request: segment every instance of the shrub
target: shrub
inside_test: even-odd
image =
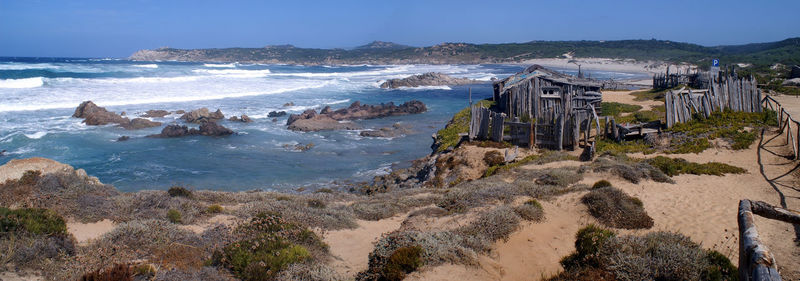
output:
[[[555,186],[564,187],[578,182],[584,177],[574,169],[562,169],[552,169],[546,170],[544,174],[538,177],[535,181],[536,184],[545,185],[551,185]]]
[[[486,164],[489,167],[503,164],[505,161],[504,157],[499,151],[493,150],[491,151],[487,151],[484,155],[483,160]]]
[[[319,209],[324,208],[326,207],[326,203],[323,201],[319,199],[311,199],[307,201],[308,206],[312,208],[317,208]]]
[[[609,187],[613,185],[608,181],[606,180],[600,180],[596,182],[595,182],[592,187],[594,189],[606,187]]]
[[[128,264],[118,264],[108,269],[100,269],[96,271],[88,273],[84,275],[79,279],[82,281],[132,281],[134,276],[133,272]]]
[[[213,205],[209,205],[207,209],[207,213],[211,214],[215,214],[220,213],[224,211],[224,209],[221,205],[217,204],[211,204]]]
[[[67,232],[65,220],[58,214],[48,209],[26,208],[11,210],[7,208],[0,207],[0,232],[9,232],[24,231],[32,234],[41,235],[45,235],[66,234]]]
[[[607,153],[597,158],[593,163],[581,167],[581,170],[590,169],[595,172],[609,172],[625,179],[633,183],[638,183],[643,179],[650,179],[657,182],[661,182],[674,183],[674,181],[660,170],[643,161],[639,161],[629,158],[623,154],[609,154]]]
[[[615,102],[601,102],[601,111],[602,115],[609,116],[618,116],[622,113],[630,113],[638,111],[642,109],[642,106]]]
[[[327,247],[315,233],[306,228],[286,221],[276,214],[260,214],[235,228],[234,235],[242,238],[226,246],[222,249],[214,252],[210,264],[222,266],[230,270],[239,278],[245,280],[272,280],[282,270],[292,264],[302,262],[312,258],[309,248],[318,251],[327,251]]]
[[[614,273],[618,280],[700,280],[707,267],[706,253],[700,246],[681,234],[665,232],[653,232],[641,237],[633,236],[614,237],[605,242],[600,251],[602,267]]]
[[[467,133],[469,129],[470,115],[470,108],[465,108],[455,114],[445,127],[436,133],[436,141],[437,145],[436,152],[441,152],[446,150],[451,147],[455,147],[461,139],[459,135],[461,133]],[[481,100],[475,105],[482,105],[488,107],[492,106],[496,102],[485,100]]]
[[[721,176],[725,174],[740,174],[748,172],[745,169],[723,163],[715,162],[711,162],[702,164],[691,162],[681,158],[671,158],[660,156],[646,160],[648,164],[659,169],[669,176],[674,176],[682,174],[707,175],[712,175]]]
[[[510,207],[504,206],[500,206],[483,213],[470,224],[457,229],[456,233],[460,234],[465,237],[473,239],[465,242],[467,247],[471,248],[477,251],[481,251],[486,252],[490,250],[492,244],[496,241],[502,239],[507,240],[513,232],[517,230],[521,219]]]
[[[173,186],[168,189],[168,192],[169,196],[174,197],[184,197],[189,198],[192,196],[192,192],[184,187],[178,186]]]
[[[422,265],[422,261],[421,257],[422,253],[422,248],[419,246],[408,246],[399,248],[390,255],[382,271],[382,280],[393,281],[399,281],[404,279],[407,274],[413,272]]]
[[[543,207],[541,205],[537,200],[531,199],[519,206],[514,207],[515,213],[523,219],[529,221],[541,221],[544,217]]]
[[[167,211],[167,218],[169,222],[176,223],[176,224],[181,223],[181,214],[178,210],[172,209],[171,209]]]
[[[646,229],[653,226],[653,222],[652,217],[648,216],[642,205],[641,201],[634,197],[629,196],[623,192],[613,187],[607,187],[593,190],[582,198],[582,202],[588,207],[590,214],[599,220],[603,224],[611,227],[629,229]]]
[[[23,176],[19,179],[19,183],[23,185],[32,185],[36,184],[36,183],[41,176],[41,171],[39,170],[28,170],[23,173]]]
[[[703,274],[702,279],[712,281],[721,281],[725,280],[730,281],[739,281],[738,268],[734,266],[728,258],[719,252],[712,250],[707,250],[705,257],[708,265]]]
[[[601,263],[598,255],[601,248],[606,241],[616,235],[613,231],[599,227],[593,224],[589,224],[579,230],[576,234],[575,248],[576,252],[564,258],[560,262],[563,267],[569,271],[584,266],[597,266]]]

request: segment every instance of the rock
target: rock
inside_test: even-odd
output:
[[[462,85],[484,83],[481,81],[463,78],[456,78],[440,73],[429,72],[419,75],[415,75],[400,79],[389,79],[380,85],[381,88],[391,88],[393,89],[402,87],[438,86],[451,85]]]
[[[224,116],[218,108],[216,112],[211,112],[206,108],[204,107],[184,114],[179,118],[183,120],[190,123],[202,123],[208,121],[216,121],[224,119]]]
[[[241,122],[248,123],[252,122],[252,119],[249,118],[249,116],[243,114],[242,116],[241,114],[241,119],[240,117]]]
[[[160,134],[150,135],[146,137],[157,138],[165,138],[180,137],[190,135],[188,127],[184,125],[171,124],[163,128]]]
[[[299,144],[296,145],[292,148],[295,150],[303,152],[307,151],[314,147],[314,143],[309,143],[305,145]],[[288,148],[287,149],[291,147],[289,144],[286,144],[285,143],[284,148]]]
[[[283,107],[295,106],[296,105],[292,102],[288,102],[288,103],[283,104]]]
[[[200,125],[198,134],[208,136],[224,136],[233,134],[234,132],[231,130],[214,122],[206,122]]]
[[[410,126],[398,123],[394,123],[392,127],[385,127],[378,130],[372,130],[364,131],[360,132],[360,136],[365,137],[383,137],[385,138],[396,137],[403,134],[407,134],[411,132]]]
[[[333,130],[342,129],[361,129],[360,125],[341,121],[378,118],[391,116],[422,113],[428,109],[421,101],[413,100],[398,106],[391,102],[387,104],[375,105],[363,105],[357,101],[352,104],[348,107],[334,111],[327,107],[322,110],[319,114],[313,109],[307,110],[301,114],[291,114],[286,122],[290,130],[307,131]]]
[[[130,130],[147,128],[161,126],[162,124],[163,123],[151,121],[147,119],[141,118],[135,118],[126,124],[127,123],[119,124],[124,128]]]
[[[240,121],[239,117],[235,116],[233,116],[229,118],[229,121],[235,122],[239,122]]]
[[[800,86],[800,78],[795,78],[791,79],[787,79],[781,84],[784,86]]]
[[[130,137],[128,136],[122,136],[118,138],[117,141],[118,142],[126,141],[130,139]]]
[[[268,117],[272,118],[275,117],[281,117],[286,115],[288,114],[284,111],[272,111],[268,113]]]
[[[330,106],[325,106],[320,112],[320,114],[330,114],[332,112]]]
[[[178,110],[173,113],[177,114],[183,114],[187,113],[183,110]]]
[[[411,167],[400,169],[396,169],[389,174],[374,177],[372,184],[364,185],[360,186],[360,192],[367,195],[401,189],[417,188],[425,184],[433,179],[436,173],[436,157],[429,156],[413,161]]]
[[[149,110],[144,113],[146,114],[141,115],[141,117],[154,118],[161,118],[170,114],[170,112],[165,110]]]
[[[272,121],[273,122],[278,122],[278,119],[277,118],[273,118]]]
[[[119,126],[129,130],[159,126],[162,124],[160,123],[141,118],[136,118],[130,121],[127,117],[123,117],[113,112],[109,112],[105,108],[97,106],[97,105],[90,101],[85,101],[78,106],[74,112],[73,117],[80,118],[84,118],[83,123],[90,125],[101,125],[116,124]]]

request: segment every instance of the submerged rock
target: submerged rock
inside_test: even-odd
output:
[[[188,136],[196,135],[213,136],[224,136],[234,134],[233,131],[215,122],[208,121],[200,125],[199,129],[189,128],[185,125],[171,124],[162,129],[160,134],[149,135],[146,137],[155,138],[170,138]]]
[[[154,118],[161,118],[170,114],[170,112],[165,110],[149,110],[144,113],[146,114],[141,115],[141,117]]]
[[[385,137],[383,138],[396,137],[405,134],[407,134],[411,132],[409,125],[405,125],[398,123],[394,123],[391,127],[387,127],[381,128],[377,130],[369,130],[360,132],[360,136],[365,137]]]
[[[197,123],[199,124],[208,121],[216,121],[224,119],[224,116],[218,108],[216,112],[211,112],[206,108],[204,107],[199,109],[188,112],[182,115],[180,119],[190,123]]]
[[[445,74],[439,73],[430,72],[422,74],[399,79],[389,79],[380,85],[381,88],[389,88],[393,89],[402,87],[438,86],[453,85],[461,85],[482,83],[481,81],[464,78],[455,78]]]
[[[268,113],[268,117],[272,118],[277,117],[281,117],[286,115],[288,114],[284,111],[272,111]]]
[[[241,117],[233,116],[229,118],[229,122],[230,121],[238,122],[249,123],[253,121],[246,115],[241,115]]]
[[[391,102],[386,104],[376,105],[363,105],[357,101],[350,105],[349,107],[333,111],[328,107],[324,108],[318,113],[312,109],[307,110],[301,114],[291,114],[286,122],[290,130],[303,131],[337,130],[338,129],[360,129],[361,125],[344,121],[362,119],[370,119],[391,116],[424,113],[427,109],[423,102],[412,100],[398,106]]]
[[[130,139],[130,137],[128,136],[122,136],[118,138],[117,141],[118,142],[126,141]]]
[[[78,118],[84,118],[83,122],[87,125],[101,125],[116,124],[119,126],[129,130],[146,128],[160,126],[161,122],[156,122],[141,118],[136,118],[131,120],[126,117],[121,116],[113,112],[108,111],[104,108],[98,106],[91,101],[85,101],[79,105],[72,116]]]

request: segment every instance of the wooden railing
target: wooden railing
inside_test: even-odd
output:
[[[773,206],[761,201],[752,201],[745,199],[740,201],[738,213],[739,238],[739,279],[743,281],[781,281],[780,273],[778,273],[776,260],[767,247],[760,241],[754,221],[754,215],[758,215],[766,218],[778,220],[789,223],[800,224],[800,216],[797,212]]]
[[[779,129],[779,134],[786,133],[787,144],[791,146],[793,153],[793,159],[800,159],[800,122],[793,118],[777,100],[768,95],[762,99],[763,107],[775,111]]]

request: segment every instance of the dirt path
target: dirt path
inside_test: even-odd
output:
[[[407,216],[407,213],[386,219],[374,221],[357,220],[359,228],[333,231],[327,232],[324,236],[324,242],[328,244],[334,259],[330,265],[340,274],[344,276],[353,277],[359,272],[368,268],[368,256],[374,247],[374,243],[380,239],[381,235],[398,229]]]
[[[602,93],[603,102],[614,102],[628,104],[637,105],[642,106],[643,110],[648,110],[654,107],[664,105],[664,102],[660,101],[653,100],[635,101],[635,96],[631,95],[631,93],[642,90],[638,90],[634,91],[607,91]]]

